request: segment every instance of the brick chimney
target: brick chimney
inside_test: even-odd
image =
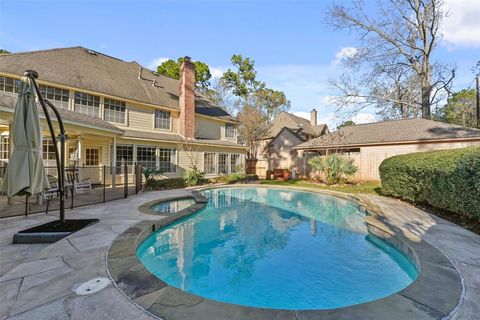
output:
[[[179,97],[179,106],[180,110],[179,123],[179,134],[186,138],[195,138],[195,69],[194,65],[189,57],[185,57],[180,66]]]
[[[317,126],[317,113],[316,109],[312,109],[311,112],[311,125],[313,126]]]

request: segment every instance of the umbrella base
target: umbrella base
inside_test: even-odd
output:
[[[58,220],[53,221],[27,229],[17,232],[13,238],[13,244],[23,244],[46,243],[52,243],[68,236],[73,233],[93,224],[97,223],[100,219],[70,219],[65,221],[63,224]]]

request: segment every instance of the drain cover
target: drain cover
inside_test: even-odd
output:
[[[75,291],[77,295],[89,295],[98,292],[103,289],[112,282],[108,279],[103,277],[98,277],[100,278],[95,278],[84,283],[77,287]]]

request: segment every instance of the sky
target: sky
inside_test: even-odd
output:
[[[157,1],[137,0],[82,0],[0,0],[0,48],[13,52],[19,52],[80,45],[128,61],[134,60],[147,67],[153,68],[164,59],[185,56],[205,62],[210,66],[213,75],[218,77],[231,66],[230,59],[233,54],[241,54],[254,60],[258,79],[265,82],[271,88],[284,91],[291,102],[291,112],[309,118],[309,112],[313,107],[318,111],[319,123],[328,123],[331,127],[347,119],[336,117],[335,108],[328,100],[335,93],[329,81],[341,72],[340,64],[342,57],[349,54],[356,44],[356,38],[351,34],[334,30],[325,23],[325,12],[333,2],[349,4],[350,0],[198,0],[194,1],[180,0]],[[438,48],[437,55],[443,61],[457,65],[457,75],[453,89],[473,88],[474,76],[470,69],[480,60],[480,0],[445,0],[449,15],[442,29],[443,39]],[[358,123],[377,121],[374,110],[362,110],[352,119]],[[374,5],[373,0],[366,0],[370,5]]]

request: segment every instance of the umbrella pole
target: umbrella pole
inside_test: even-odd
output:
[[[44,112],[49,129],[53,144],[57,167],[58,179],[60,210],[59,218],[61,223],[65,223],[65,206],[64,201],[65,191],[64,187],[65,177],[65,142],[66,138],[63,121],[56,107],[49,101],[43,98],[40,91],[36,80],[38,77],[38,73],[33,70],[26,70],[24,75],[28,77],[33,81],[39,102]],[[52,109],[57,119],[60,131],[60,153],[58,149],[57,140],[52,122],[48,111],[47,104]]]

